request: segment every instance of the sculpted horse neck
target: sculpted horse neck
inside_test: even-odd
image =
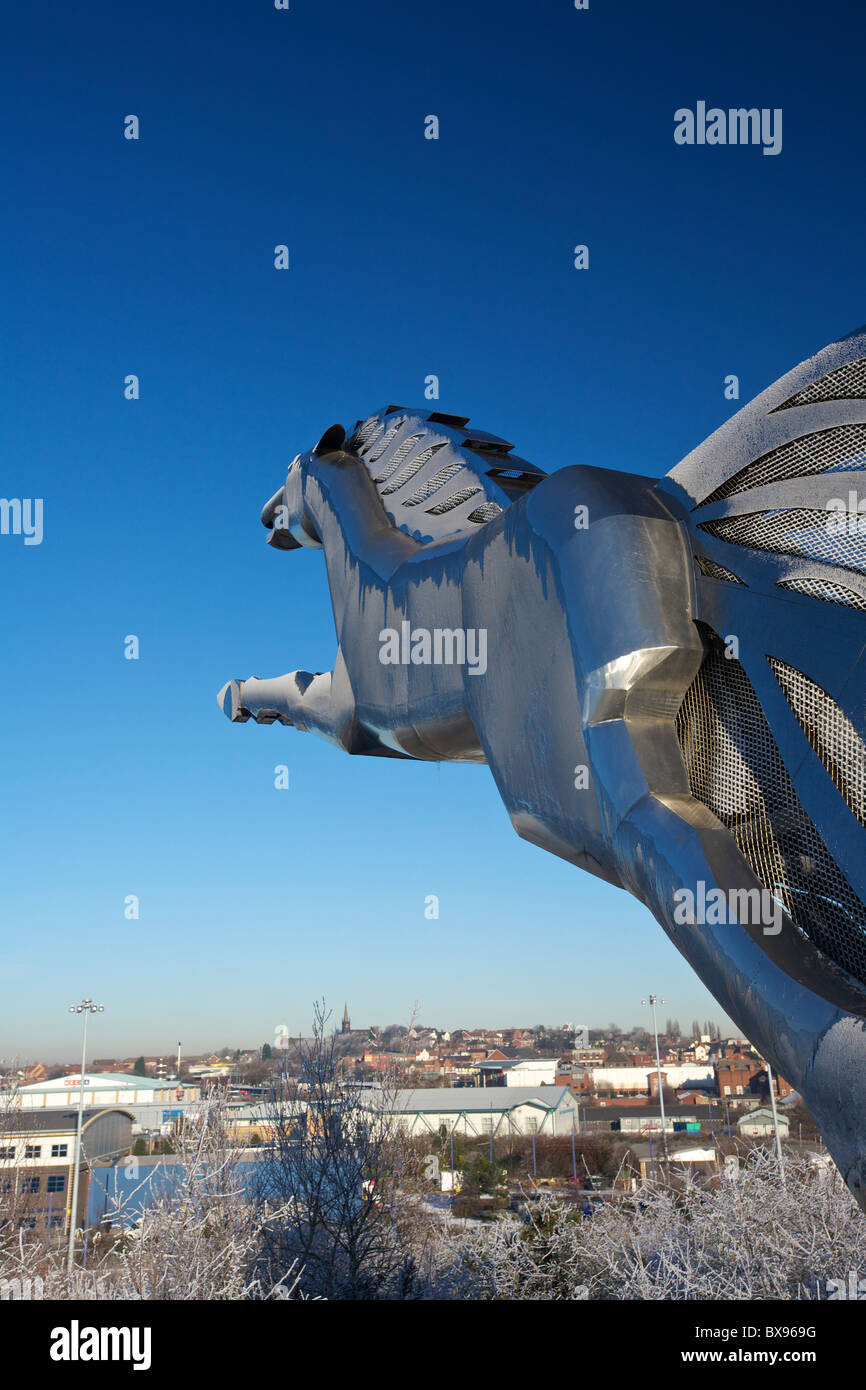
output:
[[[307,728],[352,754],[488,763],[515,830],[526,839],[632,893],[647,905],[720,1003],[774,1067],[802,1092],[851,1188],[863,1199],[866,1145],[866,746],[863,742],[866,699],[866,539],[826,530],[829,504],[856,485],[866,464],[866,334],[835,344],[779,381],[662,480],[574,464],[547,475],[514,455],[508,441],[470,428],[465,418],[389,407],[358,424],[349,440],[338,425],[291,464],[286,482],[261,513],[275,549],[321,548],[326,562],[339,646],[333,671],[229,682],[218,699],[229,718]]]

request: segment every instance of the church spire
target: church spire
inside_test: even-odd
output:
[[[351,1027],[350,1018],[348,1012],[348,1007],[347,1002],[344,1005],[344,1011],[342,1023],[342,1033],[345,1034],[351,1031]]]

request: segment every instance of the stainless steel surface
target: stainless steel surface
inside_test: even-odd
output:
[[[661,480],[599,468],[567,466],[547,476],[514,455],[508,442],[469,428],[464,418],[390,406],[358,423],[348,439],[338,425],[299,458],[261,516],[277,549],[321,548],[327,567],[339,646],[333,671],[228,682],[218,700],[230,718],[306,728],[353,754],[487,763],[519,835],[629,891],[646,904],[727,1012],[761,1052],[802,1093],[851,1188],[866,1207],[866,658],[866,521],[834,531],[829,504],[856,494],[866,467],[866,332],[829,346],[764,392]]]

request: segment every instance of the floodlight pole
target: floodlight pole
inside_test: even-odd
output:
[[[773,1071],[770,1063],[766,1060],[765,1064],[769,1086],[770,1099],[773,1121],[776,1151],[779,1165],[781,1184],[785,1188],[785,1174],[775,1097]]]
[[[78,1201],[83,1117],[84,1080],[86,1057],[87,1022],[89,1014],[104,1011],[103,1006],[94,1004],[92,1000],[86,999],[75,1005],[69,1006],[69,1012],[83,1015],[82,1059],[79,1080],[79,1100],[74,1153],[72,1198],[69,1219],[67,1263],[67,1273],[71,1276],[74,1264],[75,1237]]]
[[[658,1000],[654,994],[650,994],[647,999],[641,1001],[645,1007],[649,1001],[652,1011],[653,1029],[657,1067],[662,1138],[665,1160],[669,1160],[664,1106],[661,1068],[656,1011],[657,1002],[665,1003],[664,999]]]

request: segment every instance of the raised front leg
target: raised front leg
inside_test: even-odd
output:
[[[218,703],[231,722],[245,722],[252,717],[256,723],[269,724],[278,721],[285,725],[305,729],[309,728],[311,718],[316,718],[330,730],[334,727],[334,711],[331,701],[333,673],[313,673],[297,670],[276,678],[262,679],[253,676],[245,680],[233,679],[218,693]]]
[[[232,722],[245,722],[251,719],[260,724],[280,723],[304,731],[312,732],[349,753],[385,756],[402,756],[392,750],[383,747],[374,736],[364,729],[358,718],[351,684],[341,654],[333,672],[319,673],[297,670],[275,678],[262,679],[251,677],[245,680],[233,679],[224,686],[216,698],[221,709]]]

